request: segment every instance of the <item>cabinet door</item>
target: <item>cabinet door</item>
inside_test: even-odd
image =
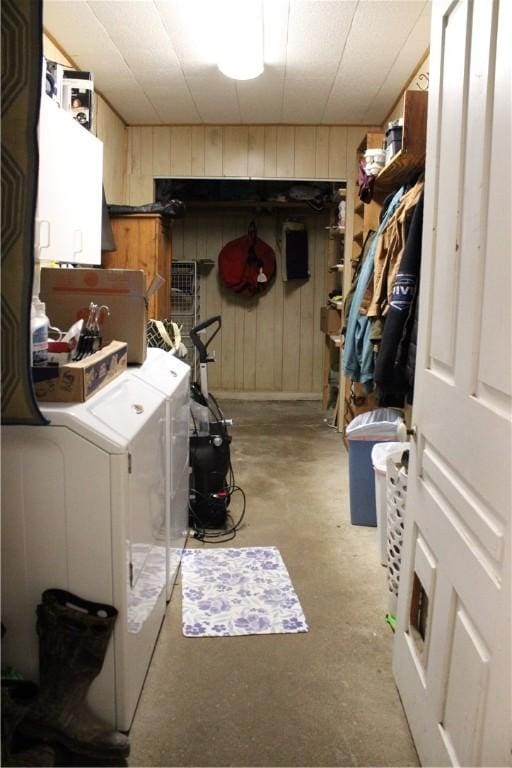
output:
[[[165,281],[164,285],[148,300],[148,318],[165,319],[169,316],[170,306],[171,237],[170,228],[163,223],[159,215],[145,214],[137,214],[124,216],[112,217],[111,222],[117,251],[103,253],[103,264],[106,268],[143,269],[146,275],[146,285],[149,286],[155,274],[161,275]]]
[[[52,100],[44,94],[41,100],[39,128],[39,180],[36,219],[37,240],[39,247],[39,258],[44,261],[70,262],[80,264],[101,264],[102,163],[103,153],[102,143],[74,120]]]

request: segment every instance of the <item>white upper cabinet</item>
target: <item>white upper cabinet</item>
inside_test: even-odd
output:
[[[78,264],[101,264],[102,167],[103,163],[103,145],[94,135],[80,125],[54,101],[43,93],[41,101],[39,128],[39,176],[36,221],[36,247],[40,261],[68,262]]]

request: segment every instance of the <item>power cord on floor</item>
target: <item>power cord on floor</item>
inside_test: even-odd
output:
[[[231,485],[223,489],[228,495],[228,505],[234,493],[238,492],[242,495],[243,505],[241,513],[238,522],[234,523],[232,515],[228,513],[225,520],[231,520],[231,527],[226,529],[226,527],[218,528],[206,528],[201,524],[197,516],[189,503],[189,511],[193,520],[194,538],[204,543],[226,543],[234,539],[239,528],[244,518],[246,509],[246,497],[243,489],[235,485]],[[191,492],[208,499],[204,494],[200,494],[192,488]]]

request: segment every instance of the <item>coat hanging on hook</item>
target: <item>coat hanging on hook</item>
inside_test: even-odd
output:
[[[276,264],[274,251],[270,246],[258,237],[255,222],[251,220],[247,234],[226,244],[220,252],[218,262],[220,279],[226,287],[242,296],[256,296],[266,291],[272,278],[275,274]]]

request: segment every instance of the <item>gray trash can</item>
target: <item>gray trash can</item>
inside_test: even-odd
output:
[[[348,441],[349,463],[349,481],[350,517],[352,525],[377,526],[374,471],[371,456],[373,447],[379,442],[398,441],[400,426],[403,422],[403,411],[395,408],[381,408],[361,414],[353,419],[346,429],[346,436]]]

